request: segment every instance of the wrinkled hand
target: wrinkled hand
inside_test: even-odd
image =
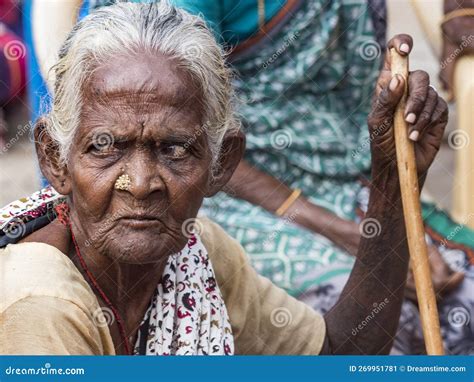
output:
[[[408,95],[405,112],[405,119],[408,123],[409,133],[409,138],[416,142],[415,149],[417,169],[419,175],[425,175],[433,161],[440,147],[443,135],[448,119],[448,108],[446,102],[439,96],[434,88],[430,86],[429,75],[424,71],[419,70],[410,72],[408,80]],[[368,121],[373,156],[372,161],[377,171],[383,171],[387,169],[396,167],[396,159],[393,126],[393,120],[394,112],[404,92],[404,79],[399,75],[392,77],[391,72],[391,61],[390,48],[395,48],[400,54],[405,56],[409,54],[413,45],[412,39],[409,35],[401,34],[396,36],[389,41],[383,68],[377,81],[372,109]]]

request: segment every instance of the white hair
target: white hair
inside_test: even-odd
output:
[[[73,139],[79,125],[83,99],[83,87],[91,73],[99,66],[118,54],[160,53],[177,61],[179,66],[188,73],[198,85],[203,95],[204,119],[203,132],[207,137],[214,164],[218,157],[224,135],[240,128],[234,112],[234,95],[231,84],[232,73],[225,63],[225,54],[203,20],[171,5],[166,1],[148,4],[122,3],[104,7],[95,11],[76,24],[60,50],[58,62],[53,68],[55,72],[54,100],[48,115],[47,131],[58,147],[61,161],[66,163]]]

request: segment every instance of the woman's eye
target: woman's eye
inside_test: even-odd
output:
[[[165,144],[164,146],[163,144],[162,152],[167,156],[172,158],[173,159],[180,159],[185,157],[188,153],[188,151],[184,144]]]
[[[91,145],[90,145],[88,149],[88,151],[94,154],[102,155],[109,154],[115,151],[116,148],[115,148],[114,144],[103,144],[95,143]]]
[[[106,131],[100,131],[95,133],[92,139],[91,143],[88,148],[88,151],[92,152],[92,153],[101,155],[110,153],[116,149],[117,139],[110,132]]]

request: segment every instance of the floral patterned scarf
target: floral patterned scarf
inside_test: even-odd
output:
[[[208,253],[199,236],[194,233],[188,233],[189,239],[184,249],[169,257],[161,282],[158,286],[140,327],[137,342],[134,349],[134,354],[151,355],[232,355],[234,351],[234,342],[230,323],[224,300],[219,289]],[[65,197],[49,186],[28,197],[22,198],[0,209],[0,248],[16,242],[55,219],[54,206],[65,201]]]
[[[184,249],[178,253],[170,257],[164,271],[162,281],[158,286],[155,295],[142,323],[135,348],[134,354],[159,355],[231,355],[234,351],[233,336],[225,304],[216,282],[213,269],[206,249],[197,235],[193,233]]]

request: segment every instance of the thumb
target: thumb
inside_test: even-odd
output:
[[[413,40],[411,36],[406,34],[399,34],[396,35],[388,41],[387,46],[383,68],[389,71],[391,70],[391,58],[390,49],[394,48],[399,54],[403,56],[408,55],[411,51],[413,47]]]

